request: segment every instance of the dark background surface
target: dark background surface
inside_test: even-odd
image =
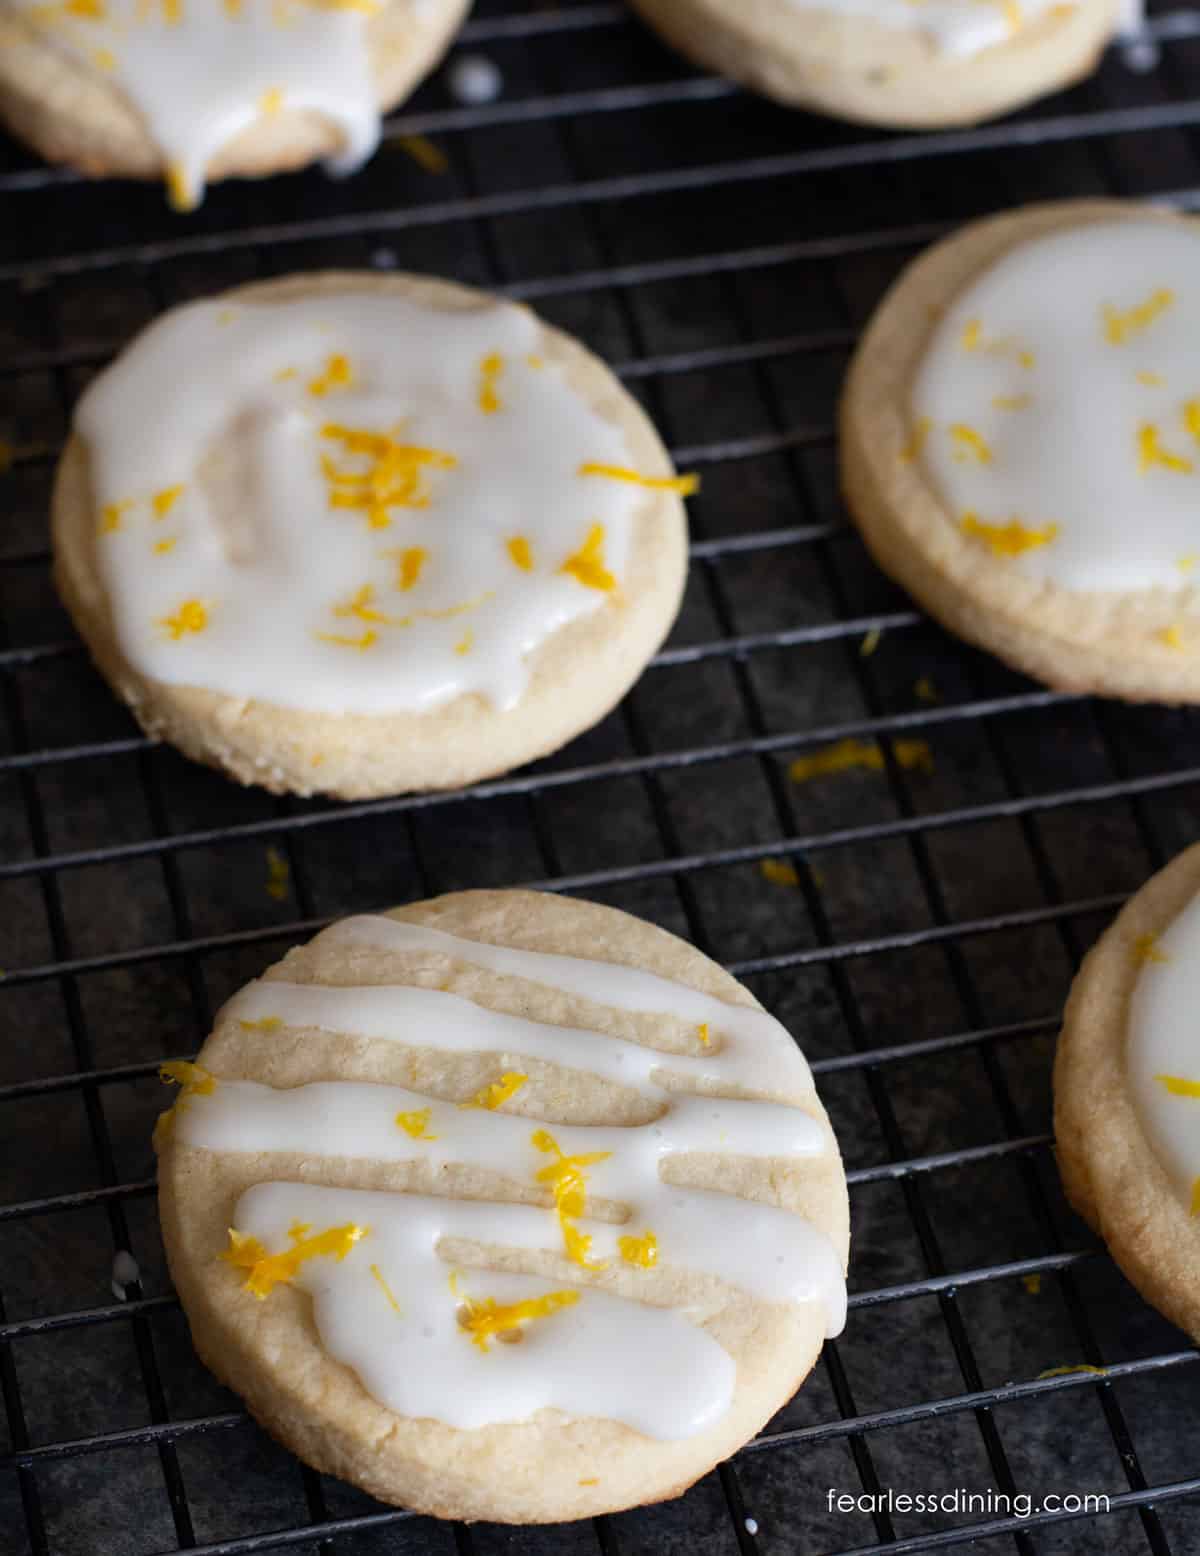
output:
[[[1200,715],[1050,695],[932,628],[870,564],[835,497],[834,399],[856,331],[893,275],[925,242],[964,219],[1024,200],[1104,193],[1200,202],[1200,12],[1162,13],[1159,67],[1135,75],[1112,50],[1094,80],[1005,122],[964,133],[898,137],[785,111],[690,72],[616,5],[481,0],[460,48],[486,52],[504,71],[504,96],[486,108],[454,106],[440,72],[389,125],[383,151],[359,177],[336,185],[317,173],[214,189],[198,215],[172,217],[157,189],[81,182],[0,144],[0,433],[18,452],[0,483],[0,963],[3,1208],[0,1212],[0,1550],[73,1556],[288,1548],[303,1553],[781,1553],[941,1549],[989,1514],[828,1514],[826,1490],[1108,1492],[1121,1504],[1106,1518],[984,1529],[969,1549],[989,1553],[1200,1553],[1200,1356],[1136,1296],[1063,1202],[1048,1138],[1053,1030],[1077,960],[1127,893],[1197,833]],[[461,887],[522,883],[578,892],[664,923],[735,969],[798,1036],[814,1063],[851,1173],[854,1238],[849,1329],[761,1439],[673,1504],[550,1530],[458,1529],[394,1512],[301,1467],[250,1424],[196,1361],[165,1273],[152,1192],[151,1123],[164,1103],[156,1063],[196,1051],[215,1005],[325,918]],[[54,457],[76,392],[141,323],[172,302],[289,270],[369,265],[431,271],[524,297],[615,363],[704,488],[692,506],[694,557],[685,608],[670,643],[619,711],[552,760],[465,794],[348,805],[272,800],[147,744],[88,664],[49,583],[45,517]],[[882,736],[888,767],[794,785],[787,761],[844,734]],[[902,771],[889,756],[894,733],[929,741],[935,771]],[[116,1306],[108,1283],[115,1249],[131,1248],[144,1281]],[[423,172],[398,139],[427,133],[450,159],[446,173]],[[758,868],[767,856],[794,864],[799,886],[773,885]],[[282,896],[267,893],[270,848],[291,866]],[[1037,1381],[1043,1370],[1082,1362],[1111,1372]],[[349,1531],[317,1538],[324,1519],[348,1520]],[[885,629],[875,654],[859,653],[872,626]]]

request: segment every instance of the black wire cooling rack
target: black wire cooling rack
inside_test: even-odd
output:
[[[1093,80],[1004,122],[962,132],[895,136],[784,111],[688,70],[614,4],[482,0],[458,48],[484,52],[503,70],[504,94],[491,106],[454,106],[440,75],[388,126],[382,153],[357,179],[332,185],[316,174],[216,189],[195,217],[171,217],[156,190],[89,184],[0,147],[0,436],[13,452],[0,479],[0,888],[4,1198],[0,1216],[0,1381],[8,1440],[0,1477],[0,1548],[36,1556],[134,1556],[161,1552],[616,1553],[1021,1552],[1200,1553],[1200,1354],[1133,1294],[1062,1199],[1051,1153],[1049,1075],[1055,1025],[1077,959],[1124,896],[1195,834],[1200,791],[1200,716],[1087,701],[1042,691],[935,630],[873,569],[835,500],[834,399],[857,330],[886,284],[920,247],[964,219],[1024,200],[1108,192],[1200,207],[1200,11],[1167,11],[1152,20],[1159,61],[1139,74],[1113,49]],[[194,1359],[158,1242],[149,1141],[161,1059],[196,1051],[217,1002],[328,918],[468,885],[520,883],[590,895],[677,929],[749,982],[810,1052],[848,1162],[855,1230],[850,1323],[799,1395],[752,1444],[678,1501],[547,1531],[452,1527],[386,1508],[300,1466],[256,1429]],[[53,460],[78,388],[142,322],[170,303],[262,275],[331,265],[431,270],[525,298],[608,357],[664,430],[680,468],[701,470],[688,598],[675,635],[619,711],[552,760],[466,792],[347,805],[277,801],[231,784],[142,739],[91,670],[50,589],[45,520]],[[798,783],[791,760],[847,737],[873,745],[883,764]],[[1090,1494],[1111,1499],[1104,1515],[1048,1500]],[[902,1494],[944,1497],[936,1511],[904,1511]]]

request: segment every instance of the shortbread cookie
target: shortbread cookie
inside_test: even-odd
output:
[[[1057,1153],[1064,1186],[1073,1205],[1104,1238],[1117,1262],[1145,1298],[1200,1341],[1200,857],[1200,846],[1192,846],[1137,893],[1086,959],[1071,991],[1058,1048],[1054,1077]]]
[[[850,121],[897,127],[930,127],[970,123],[1001,114],[1089,75],[1116,25],[1117,0],[850,0],[630,0],[634,7],[688,58],[787,104],[813,108]]]
[[[841,478],[846,501],[877,561],[947,626],[1056,688],[1170,702],[1200,699],[1200,601],[1195,588],[1200,536],[1200,223],[1122,202],[1088,201],[1041,206],[975,223],[915,261],[886,296],[859,347],[849,373],[841,411]]]
[[[461,23],[470,0],[370,0],[349,4],[310,0],[45,0],[4,0],[0,5],[0,120],[44,155],[96,176],[166,177],[172,204],[187,210],[200,200],[206,179],[274,173],[324,158],[335,172],[349,172],[371,154],[379,140],[381,111],[400,102],[439,59]]]
[[[266,283],[173,311],[144,332],[83,396],[54,491],[56,579],[94,658],[149,732],[240,778],[272,789],[366,796],[462,784],[550,752],[616,704],[664,637],[678,609],[687,560],[680,479],[645,416],[599,361],[525,309],[441,280],[329,273]]]
[[[264,1426],[312,1464],[405,1507],[449,1517],[538,1523],[593,1515],[677,1494],[752,1436],[792,1394],[844,1320],[848,1209],[840,1155],[801,1053],[787,1033],[731,976],[671,934],[605,906],[522,891],[472,891],[334,924],[226,1004],[195,1065],[167,1066],[183,1093],[156,1131],[163,1230],[171,1268],[200,1355]]]

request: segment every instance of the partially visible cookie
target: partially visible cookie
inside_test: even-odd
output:
[[[1200,538],[1200,222],[1127,202],[1100,200],[1036,206],[977,222],[931,249],[906,270],[881,303],[851,363],[841,406],[840,477],[846,502],[876,560],[949,628],[1059,689],[1174,702],[1200,700]]]
[[[168,1065],[183,1094],[156,1132],[163,1231],[171,1269],[199,1354],[268,1429],[314,1466],[355,1482],[382,1499],[447,1517],[533,1523],[589,1516],[677,1494],[748,1439],[791,1396],[844,1318],[848,1211],[841,1157],[802,1056],[787,1032],[729,975],[675,936],[605,906],[526,892],[474,891],[442,897],[381,916],[345,919],[286,957],[224,1007],[195,1065]]]
[[[1200,998],[1200,844],[1177,857],[1137,893],[1087,957],[1072,989],[1057,1050],[1054,1080],[1057,1153],[1064,1186],[1073,1205],[1104,1238],[1117,1262],[1145,1299],[1200,1341]]]
[[[546,754],[608,712],[644,667],[675,619],[686,569],[685,491],[648,419],[602,363],[524,308],[450,283],[412,276],[334,273],[261,283],[173,311],[148,328],[84,394],[55,484],[53,524],[57,585],[97,663],[146,728],[197,758],[273,790],[360,797],[464,784]]]
[[[633,0],[632,4],[664,37],[690,58],[786,104],[812,108],[851,121],[897,127],[931,127],[970,123],[998,115],[1072,83],[1092,71],[1117,22],[1115,0],[871,0]]]
[[[262,176],[325,158],[335,171],[348,171],[367,158],[378,143],[380,113],[401,101],[438,61],[461,23],[470,0],[366,0],[353,4],[314,4],[307,0],[103,0],[84,4],[65,0],[8,0],[0,9],[0,120],[52,161],[66,162],[93,176],[165,177],[172,203],[184,210],[199,202],[205,182],[233,175]]]

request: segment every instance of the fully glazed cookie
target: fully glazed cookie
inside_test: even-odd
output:
[[[1168,213],[1108,200],[1042,205],[975,223],[918,258],[886,294],[851,364],[841,409],[841,478],[845,499],[877,561],[948,627],[1057,688],[1163,701],[1200,699],[1200,606],[1193,573],[1200,551],[1200,224]]]
[[[53,494],[56,582],[96,661],[145,727],[199,759],[274,790],[359,797],[463,784],[545,754],[606,714],[637,676],[675,619],[687,564],[681,480],[645,416],[598,359],[523,308],[432,278],[329,273],[255,285],[168,314],[145,331],[83,395]]]
[[[286,957],[224,1006],[196,1064],[167,1067],[184,1089],[156,1131],[162,1224],[171,1268],[199,1354],[265,1426],[310,1463],[420,1512],[537,1523],[588,1516],[677,1494],[752,1436],[792,1394],[844,1320],[848,1208],[840,1154],[802,1056],[787,1032],[731,977],[674,935],[605,906],[522,891],[474,891],[438,898],[381,916],[344,919]]]
[[[1105,1239],[1116,1261],[1145,1298],[1191,1335],[1200,1340],[1200,976],[1200,844],[1185,851],[1137,893],[1087,957],[1072,988],[1057,1052],[1054,1078],[1057,1151],[1064,1187],[1073,1205]]]
[[[808,107],[851,121],[897,127],[931,127],[970,123],[1001,114],[1090,74],[1116,25],[1117,0],[920,0],[741,0],[631,0],[632,5],[670,42],[694,61],[789,105]]]
[[[181,210],[198,204],[206,179],[274,173],[324,158],[335,172],[351,171],[369,156],[379,141],[381,112],[401,101],[436,63],[460,25],[470,0],[362,0],[332,4],[317,0],[49,0],[0,0],[0,120],[52,161],[68,162],[93,176],[166,177],[171,202]]]

